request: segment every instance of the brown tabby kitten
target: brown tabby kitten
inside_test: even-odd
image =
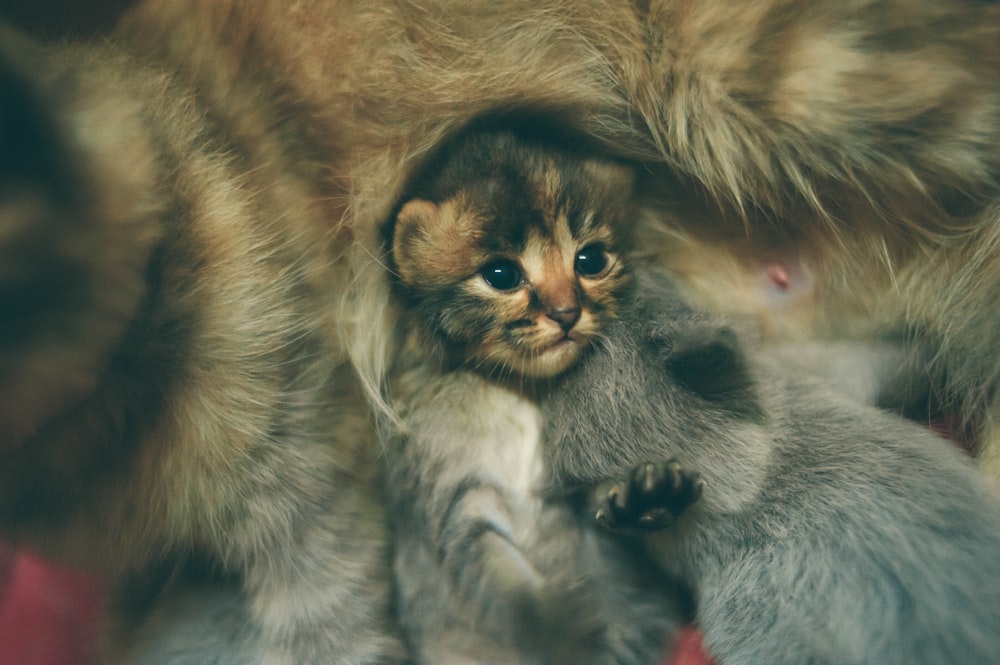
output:
[[[509,133],[476,133],[447,148],[411,188],[391,227],[391,253],[406,336],[390,392],[399,417],[386,454],[394,533],[399,617],[413,650],[423,663],[654,663],[672,624],[670,601],[639,581],[638,568],[627,572],[628,550],[599,540],[596,532],[576,523],[569,504],[543,496],[547,475],[541,460],[541,421],[531,388],[573,366],[616,315],[617,303],[629,283],[621,259],[626,231],[635,221],[631,170],[621,165],[521,139]]]
[[[387,407],[381,391],[395,331],[379,231],[414,173],[436,147],[482,115],[549,115],[605,151],[650,162],[647,189],[662,193],[671,206],[645,246],[654,261],[674,264],[703,298],[721,308],[741,307],[733,282],[753,282],[764,252],[788,253],[816,277],[798,334],[867,334],[904,329],[930,348],[961,413],[976,425],[984,461],[1000,449],[987,444],[988,425],[1000,411],[1000,326],[993,300],[1000,287],[998,181],[1000,170],[1000,5],[966,0],[636,2],[538,0],[390,2],[138,0],[113,33],[91,44],[39,46],[0,34],[0,314],[0,530],[62,555],[89,558],[144,595],[161,631],[203,660],[240,660],[365,662],[391,659],[393,627],[384,624],[388,567],[368,405]],[[156,591],[154,570],[184,570],[193,556],[227,570],[229,622],[217,610],[167,612],[173,596]]]

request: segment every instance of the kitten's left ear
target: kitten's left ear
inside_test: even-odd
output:
[[[636,177],[635,170],[631,167],[618,162],[599,160],[586,160],[583,165],[583,169],[591,184],[600,186],[603,190],[620,198],[624,195],[630,196],[636,187]]]
[[[757,420],[764,419],[764,411],[760,403],[750,365],[742,350],[737,333],[727,326],[704,327],[696,325],[672,336],[665,360],[667,370],[676,381],[708,402],[741,417]]]

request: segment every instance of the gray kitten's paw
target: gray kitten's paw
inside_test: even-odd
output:
[[[648,532],[672,526],[680,515],[701,496],[704,483],[699,473],[685,470],[675,459],[661,462],[648,462],[634,467],[625,479],[599,489],[597,500],[598,508],[595,518],[597,522],[610,529],[637,532]]]

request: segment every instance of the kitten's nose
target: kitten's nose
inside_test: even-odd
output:
[[[579,307],[571,307],[569,308],[561,308],[553,309],[547,312],[547,316],[559,324],[564,332],[569,332],[580,318],[581,311]]]

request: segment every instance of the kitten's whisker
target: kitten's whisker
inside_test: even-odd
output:
[[[591,339],[590,344],[597,348],[607,351],[609,349],[606,334],[602,331],[593,336]]]

